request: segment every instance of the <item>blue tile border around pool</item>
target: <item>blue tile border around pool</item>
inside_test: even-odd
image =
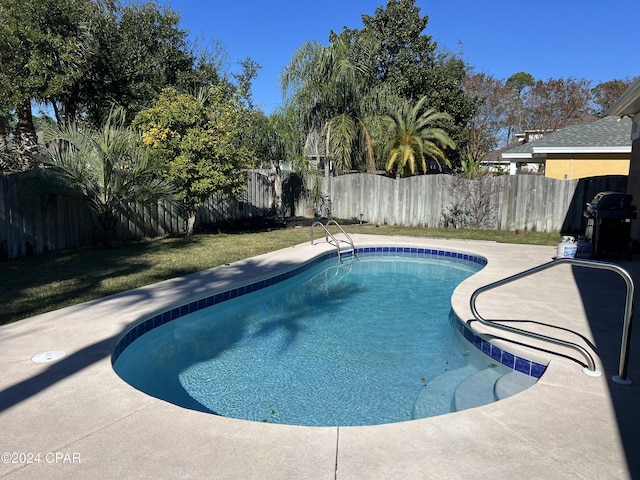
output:
[[[120,354],[135,340],[142,335],[164,324],[193,312],[212,306],[230,299],[262,289],[289,279],[328,259],[335,258],[339,255],[336,250],[319,256],[293,269],[250,284],[241,286],[184,304],[154,315],[142,321],[127,331],[117,343],[112,355],[112,364],[116,361]],[[353,250],[342,253],[342,257],[350,257],[354,255],[369,256],[410,256],[435,257],[460,260],[484,266],[488,263],[486,258],[466,253],[437,249],[397,246],[377,246],[375,247],[359,247]],[[476,334],[463,322],[456,317],[455,325],[458,330],[471,344],[497,361],[519,372],[538,378],[543,374],[545,366],[507,352],[484,340]]]
[[[452,312],[452,321],[458,331],[466,340],[483,353],[497,362],[519,372],[535,378],[540,378],[546,369],[546,365],[521,357],[502,349],[494,344],[485,340],[479,335],[474,332],[466,323],[461,320]]]

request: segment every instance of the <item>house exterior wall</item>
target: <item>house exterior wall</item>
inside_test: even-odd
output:
[[[595,176],[614,175],[629,175],[630,163],[630,153],[615,154],[611,153],[609,154],[547,154],[545,173],[546,177],[562,180],[571,180]]]
[[[633,139],[629,175],[627,186],[627,193],[633,194],[633,205],[640,206],[640,138]],[[631,237],[634,239],[640,239],[640,218],[631,222]]]

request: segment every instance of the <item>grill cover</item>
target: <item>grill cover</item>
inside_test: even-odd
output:
[[[590,203],[587,203],[587,209],[586,216],[597,216],[595,217],[610,216],[632,218],[636,218],[635,207],[630,204],[633,198],[631,194],[619,192],[605,191],[597,194]]]

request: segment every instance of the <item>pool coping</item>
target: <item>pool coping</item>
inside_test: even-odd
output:
[[[305,244],[226,266],[35,317],[0,327],[0,361],[4,374],[0,380],[0,428],[12,435],[2,440],[2,452],[26,452],[79,454],[81,462],[0,463],[0,476],[8,478],[111,478],[115,476],[146,478],[176,476],[239,478],[480,478],[489,476],[531,478],[631,478],[611,401],[609,375],[589,379],[573,361],[537,353],[550,364],[538,383],[528,390],[501,402],[443,416],[372,427],[301,427],[266,424],[229,419],[183,409],[148,396],[125,384],[112,370],[110,355],[120,336],[143,317],[204,295],[208,289],[228,289],[232,283],[246,281],[257,273],[266,276],[333,249],[330,245]],[[452,308],[466,325],[470,323],[469,294],[479,286],[550,260],[556,248],[451,240],[356,235],[356,246],[382,244],[428,246],[478,254],[488,259],[487,267],[458,286],[452,298]],[[543,288],[544,302],[519,295],[518,302],[545,315],[549,303],[561,310],[570,304],[570,321],[577,322],[575,300],[567,299],[568,272],[555,272]],[[66,351],[65,358],[39,365],[30,360],[35,354],[56,349]],[[504,296],[481,302],[481,307],[490,313],[504,311]]]

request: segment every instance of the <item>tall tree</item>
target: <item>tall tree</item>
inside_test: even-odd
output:
[[[595,104],[594,113],[597,115],[602,116],[620,97],[631,85],[634,81],[634,79],[616,79],[601,83],[595,86],[591,91],[593,98],[593,103]]]
[[[208,50],[197,51],[197,46],[188,40],[188,32],[179,27],[180,15],[169,7],[164,7],[152,1],[125,4],[108,0],[7,0],[0,3],[0,36],[5,47],[0,52],[0,115],[17,114],[19,129],[33,136],[32,108],[39,103],[51,108],[59,125],[84,120],[98,126],[114,104],[126,109],[131,117],[150,104],[164,87],[194,88],[219,82],[221,76],[215,59]]]
[[[425,94],[425,73],[436,66],[437,60],[437,45],[429,35],[422,35],[428,23],[428,16],[420,17],[420,7],[415,6],[415,0],[388,0],[386,7],[377,7],[374,16],[363,15],[362,20],[364,27],[360,30],[349,31],[355,35],[369,35],[377,41],[373,56],[375,60],[375,76],[379,81],[386,82],[402,97],[410,99],[419,98]]]
[[[468,128],[468,140],[464,148],[464,158],[460,161],[463,168],[471,164],[478,164],[489,152],[506,145],[508,110],[504,105],[509,103],[511,90],[502,81],[484,73],[479,73],[466,77],[464,87],[468,95],[476,99],[477,104],[476,112],[469,121]]]
[[[164,7],[152,2],[126,4],[108,13],[108,22],[95,35],[94,75],[86,77],[84,96],[78,99],[82,103],[92,121],[97,121],[110,109],[112,104],[120,105],[128,111],[131,116],[150,105],[163,88],[171,86],[180,86],[181,82],[186,81],[194,68],[196,60],[188,40],[188,32],[179,27],[180,14],[168,7]]]
[[[5,115],[15,111],[18,120],[17,135],[27,142],[35,142],[35,132],[32,114],[32,102],[46,102],[71,90],[73,86],[86,71],[90,55],[88,49],[91,32],[90,20],[96,10],[96,5],[89,0],[4,0],[0,5],[0,38],[3,46],[0,50],[0,114]]]
[[[523,130],[539,130],[543,132],[552,132],[569,125],[584,123],[590,121],[589,114],[591,95],[590,82],[584,79],[564,78],[552,79],[545,81],[539,80],[523,95],[523,117],[522,124]]]
[[[239,62],[241,69],[240,73],[232,75],[237,84],[238,96],[243,105],[247,110],[252,111],[256,109],[256,107],[253,101],[252,90],[253,81],[257,78],[259,70],[261,67],[259,64],[249,57]]]
[[[447,129],[452,137],[461,147],[466,141],[466,125],[474,112],[475,104],[472,98],[468,97],[463,88],[463,83],[467,73],[467,66],[460,56],[439,48],[437,43],[426,33],[429,17],[420,15],[420,7],[415,5],[415,0],[388,0],[386,6],[377,8],[374,16],[362,15],[364,27],[351,33],[357,35],[364,35],[375,39],[373,45],[377,47],[370,55],[375,59],[376,69],[376,78],[386,90],[394,92],[399,96],[413,102],[427,96],[427,106],[439,112],[445,112],[452,116]]]
[[[238,97],[230,94],[225,84],[219,84],[196,96],[179,92],[174,89],[165,89],[151,108],[139,112],[134,121],[134,126],[140,129],[143,143],[151,148],[155,159],[164,165],[164,176],[174,184],[183,203],[187,235],[192,233],[198,211],[205,201],[214,194],[238,196],[246,187],[244,170],[251,167],[255,162],[254,154],[239,138],[250,120],[246,110],[240,105]]]
[[[307,43],[298,50],[285,70],[282,83],[289,105],[300,113],[302,126],[308,132],[322,132],[323,147],[340,170],[367,167],[368,171],[374,171],[376,155],[381,156],[386,141],[378,136],[384,131],[379,125],[380,112],[401,99],[413,101],[426,97],[429,108],[450,114],[447,130],[456,143],[463,144],[466,140],[465,128],[475,106],[473,99],[467,96],[462,87],[467,67],[460,57],[438,49],[431,37],[423,33],[429,17],[421,17],[414,0],[388,0],[386,7],[377,8],[374,16],[363,15],[363,29],[345,29],[339,34],[331,33],[329,46],[325,47],[317,43]]]
[[[523,131],[523,120],[525,116],[524,111],[524,103],[523,96],[535,83],[534,77],[530,74],[526,72],[517,72],[509,77],[505,82],[505,86],[507,89],[507,95],[503,107],[507,113],[507,128],[505,145],[509,144],[513,141],[515,134]]]
[[[325,47],[315,42],[307,42],[296,51],[290,63],[285,69],[282,76],[283,91],[288,98],[289,108],[298,113],[301,124],[309,134],[321,131],[326,159],[334,161],[337,169],[342,171],[363,167],[372,172],[375,167],[372,142],[368,121],[375,110],[375,98],[367,84],[371,73],[369,64],[361,58],[353,57],[352,52],[370,50],[367,38],[353,38],[345,33],[337,35],[332,32],[329,45]]]

